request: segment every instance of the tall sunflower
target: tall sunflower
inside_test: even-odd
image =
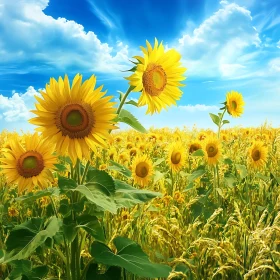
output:
[[[265,164],[267,160],[268,153],[268,149],[264,144],[262,141],[255,141],[251,146],[249,149],[248,154],[248,161],[252,168],[257,169],[261,169]]]
[[[2,171],[5,175],[9,184],[18,184],[18,192],[21,193],[25,190],[31,191],[35,186],[39,186],[41,188],[47,188],[50,183],[53,179],[51,170],[54,169],[54,164],[57,160],[55,156],[53,156],[53,150],[52,146],[42,140],[36,132],[34,135],[27,135],[23,138],[25,143],[21,144],[18,138],[14,136],[9,142],[10,149],[5,149],[2,153],[4,157],[0,159]]]
[[[159,113],[163,108],[165,109],[173,104],[176,105],[176,100],[181,99],[182,91],[178,88],[185,85],[180,83],[180,82],[186,79],[183,75],[187,68],[182,67],[180,61],[181,56],[176,50],[172,49],[165,52],[161,41],[159,45],[157,39],[155,39],[154,49],[148,41],[146,41],[147,49],[140,47],[144,53],[144,57],[138,56],[133,57],[139,61],[136,67],[135,73],[126,78],[129,82],[130,85],[135,87],[132,91],[138,92],[142,92],[138,102],[138,106],[142,106],[149,105],[146,114],[150,114]]]
[[[230,91],[232,92],[228,92],[226,96],[226,104],[227,112],[234,117],[240,117],[244,111],[243,105],[244,107],[245,103],[241,94],[235,91]]]
[[[81,159],[84,157],[89,158],[89,148],[96,152],[96,146],[107,147],[105,140],[109,138],[109,130],[115,128],[113,120],[116,116],[116,110],[113,106],[114,102],[109,102],[112,97],[102,97],[107,93],[101,91],[103,86],[94,89],[96,82],[96,77],[93,75],[87,80],[82,83],[82,76],[77,74],[73,80],[71,88],[66,74],[64,80],[60,76],[57,82],[54,78],[50,78],[50,84],[46,86],[46,92],[40,91],[42,97],[35,96],[38,102],[36,110],[31,111],[38,116],[30,120],[30,123],[40,126],[37,130],[42,132],[43,137],[47,140],[56,145],[56,149],[60,155],[69,155],[74,164],[78,158]]]
[[[153,167],[152,162],[148,157],[147,155],[143,155],[141,156],[136,156],[132,164],[132,176],[134,180],[134,182],[138,184],[143,187],[148,185],[148,184],[151,179],[152,174],[153,176]]]
[[[170,144],[168,148],[167,149],[167,163],[171,169],[173,171],[171,172],[177,173],[181,170],[185,163],[186,157],[185,148],[181,142],[177,142]]]
[[[213,165],[217,164],[219,160],[222,155],[222,151],[221,144],[218,139],[217,139],[213,137],[210,137],[206,139],[204,145],[204,149],[205,158],[207,162],[209,165]]]

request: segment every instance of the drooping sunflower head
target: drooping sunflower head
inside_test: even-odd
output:
[[[52,155],[53,153],[53,148],[36,133],[33,135],[26,135],[22,144],[17,137],[9,140],[10,145],[10,149],[5,149],[3,152],[3,158],[0,159],[2,171],[5,175],[9,184],[18,184],[18,192],[21,193],[26,190],[30,191],[37,186],[40,188],[47,188],[53,180],[52,173],[51,171],[54,169],[54,165],[57,161],[56,157]]]
[[[203,151],[204,149],[205,158],[207,162],[209,165],[213,165],[217,164],[219,160],[222,155],[222,151],[221,144],[218,139],[217,139],[213,137],[210,137],[205,140]]]
[[[186,79],[183,75],[187,68],[181,67],[180,59],[181,57],[177,50],[171,49],[165,52],[162,42],[159,45],[157,39],[155,39],[154,49],[150,43],[146,40],[147,48],[141,47],[141,48],[145,56],[135,56],[134,58],[138,60],[135,72],[130,76],[126,78],[131,86],[134,86],[133,91],[142,92],[138,102],[138,106],[142,106],[149,105],[146,114],[150,114],[159,113],[164,107],[165,109],[173,104],[176,105],[176,100],[181,99],[182,91],[178,88],[184,85],[180,82]]]
[[[185,149],[182,143],[183,142],[177,142],[170,144],[167,149],[167,163],[171,169],[173,171],[171,172],[177,173],[182,169],[185,163],[186,157]]]
[[[245,103],[241,94],[235,91],[230,91],[232,92],[228,92],[226,96],[226,104],[227,112],[234,117],[240,117],[244,111],[244,107]]]
[[[251,146],[249,149],[248,154],[248,158],[249,164],[252,168],[256,169],[260,169],[263,168],[266,163],[268,155],[268,149],[264,144],[262,141],[255,141]]]
[[[147,155],[143,155],[141,156],[136,156],[132,163],[131,169],[132,171],[132,176],[134,180],[134,182],[138,184],[143,187],[146,186],[147,186],[151,179],[151,177],[153,174],[153,167],[152,162],[148,157]]]
[[[54,78],[50,78],[50,84],[46,86],[46,92],[40,91],[42,97],[34,96],[37,99],[36,110],[30,111],[38,116],[30,120],[30,123],[40,126],[37,130],[42,132],[43,137],[55,145],[58,153],[62,155],[69,155],[74,164],[78,158],[81,159],[84,157],[89,158],[90,150],[96,151],[96,146],[107,147],[105,140],[109,138],[109,130],[115,128],[113,120],[116,116],[116,109],[113,107],[114,103],[109,100],[113,97],[103,97],[107,93],[101,91],[103,86],[94,89],[96,82],[96,77],[93,75],[87,80],[82,83],[82,76],[77,74],[73,80],[71,88],[66,74],[64,80],[60,76],[57,82]]]

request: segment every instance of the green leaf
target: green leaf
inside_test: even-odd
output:
[[[125,104],[132,105],[138,107],[138,103],[133,100],[131,100],[126,102],[125,103]]]
[[[165,161],[165,158],[160,158],[156,160],[153,164],[153,166],[157,166],[161,164],[161,163]]]
[[[127,238],[121,237],[117,237],[112,241],[117,249],[117,253],[115,254],[104,244],[96,241],[92,243],[91,250],[91,254],[97,262],[107,265],[118,266],[123,268],[137,276],[154,278],[159,277],[167,277],[171,271],[171,267],[161,264],[157,264],[151,263],[147,255],[144,253],[139,245],[133,241]]]
[[[193,189],[194,185],[192,181],[183,191],[184,192],[189,191],[187,190]]]
[[[72,191],[77,191],[81,193],[86,197],[89,202],[93,203],[101,208],[110,212],[116,214],[117,210],[117,208],[112,196],[110,192],[106,187],[101,185],[101,184],[92,183],[88,183],[84,185],[80,185],[75,189]]]
[[[77,222],[80,224],[76,227],[82,228],[97,240],[103,242],[105,242],[105,237],[103,228],[100,223],[97,217],[86,214],[82,215],[77,217]]]
[[[11,262],[10,263],[11,267],[12,265],[12,270],[8,277],[7,276],[6,280],[14,280],[18,278],[21,279],[22,274],[29,272],[32,268],[32,264],[31,261],[27,260],[16,260]]]
[[[63,172],[67,171],[67,167],[63,164],[54,164],[55,168],[56,166],[56,171]]]
[[[229,172],[225,172],[224,177],[224,178],[226,182],[229,187],[234,187],[237,181],[237,178],[234,176],[235,175]]]
[[[48,188],[50,189],[41,190],[34,193],[32,192],[30,192],[26,195],[15,198],[15,201],[26,203],[32,203],[38,199],[42,198],[42,197],[54,195],[59,195],[59,189],[57,188]]]
[[[75,223],[73,222],[69,224],[63,224],[62,228],[66,241],[70,244],[75,238],[77,234],[78,230],[78,228],[77,228]]]
[[[142,133],[146,133],[147,132],[146,130],[136,118],[128,111],[124,109],[122,109],[118,116],[118,121],[121,122],[125,123],[129,125],[136,130]]]
[[[199,149],[197,150],[190,155],[193,156],[200,156],[200,157],[204,156],[204,151],[201,149]]]
[[[267,181],[271,178],[270,177],[262,175],[261,173],[257,173],[256,176],[257,177],[263,180],[263,181]]]
[[[233,163],[233,162],[230,158],[226,158],[225,160],[224,158],[224,163],[230,165],[234,164]]]
[[[216,124],[218,127],[220,123],[220,119],[219,116],[215,115],[216,114],[209,113],[210,116],[214,124]]]
[[[61,220],[57,219],[56,217],[52,217],[49,221],[45,229],[43,230],[39,230],[41,226],[42,220],[38,218],[29,220],[21,225],[17,226],[11,231],[6,243],[7,249],[7,254],[5,254],[3,262],[6,263],[10,262],[14,260],[19,260],[27,258],[32,254],[33,254],[35,250],[45,242],[48,237],[52,238],[58,231],[61,225]]]
[[[107,172],[99,170],[89,170],[86,177],[86,180],[88,184],[95,185],[97,184],[103,187],[109,194],[113,194],[115,191],[115,184],[113,179]]]
[[[202,176],[206,173],[205,167],[204,166],[200,166],[189,176],[188,180],[189,178],[189,182],[193,182],[196,179]]]
[[[121,101],[125,94],[123,92],[119,91],[117,91],[119,94],[119,100]]]
[[[165,173],[161,173],[160,171],[156,170],[155,172],[153,181],[155,185],[159,180],[161,180],[163,177],[164,179]]]
[[[59,188],[63,191],[66,191],[74,189],[77,187],[77,182],[72,179],[60,176],[58,178],[58,184]]]
[[[245,178],[247,176],[247,172],[248,173],[245,165],[237,164],[236,165],[235,163],[236,169],[238,172],[241,179],[241,180]]]
[[[106,169],[110,170],[114,170],[117,171],[122,174],[129,178],[130,176],[131,178],[132,173],[129,169],[122,165],[112,160],[109,161],[112,166],[110,166]]]
[[[116,190],[116,192],[114,197],[118,208],[127,207],[125,208],[130,208],[140,203],[144,203],[156,197],[160,197],[163,195],[160,193],[151,191],[143,189],[137,189],[129,185],[124,182],[119,180],[115,180]]]
[[[225,124],[227,124],[231,122],[227,120],[223,120],[222,122],[223,126]]]
[[[94,264],[96,263],[90,265],[88,271],[87,270],[86,280],[122,280],[121,272],[121,268],[119,267],[113,266],[109,267],[109,268],[105,273],[101,274],[99,273],[98,268],[98,264]]]

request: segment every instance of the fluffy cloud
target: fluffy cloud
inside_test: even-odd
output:
[[[63,18],[54,19],[54,18],[45,14],[43,10],[47,7],[49,0],[19,0],[15,1],[3,0],[0,9],[0,48],[1,64],[5,65],[10,64],[9,70],[6,66],[5,72],[9,71],[14,72],[14,68],[20,68],[19,65],[23,65],[28,63],[27,70],[43,70],[56,68],[62,70],[74,68],[85,69],[89,71],[95,71],[115,73],[128,68],[124,64],[128,59],[128,46],[121,44],[114,49],[106,43],[102,43],[93,31],[85,32],[84,27],[74,21]]]
[[[186,34],[179,39],[179,49],[183,56],[186,65],[189,69],[189,75],[201,75],[211,77],[222,76],[226,78],[234,77],[239,77],[247,73],[251,65],[252,59],[258,57],[258,48],[261,42],[258,32],[252,23],[252,18],[249,10],[234,3],[229,4],[226,0],[221,2],[222,7],[205,21],[190,34]],[[244,54],[249,50],[251,54],[250,58]]]
[[[7,97],[0,94],[0,115],[3,120],[8,123],[15,122],[19,122],[27,121],[30,117],[31,119],[32,115],[29,111],[34,107],[34,104],[35,100],[34,95],[36,95],[39,93],[31,86],[29,87],[28,87],[26,92],[22,94],[15,92],[14,91],[11,97]]]

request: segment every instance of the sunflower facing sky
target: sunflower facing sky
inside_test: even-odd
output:
[[[131,165],[132,171],[132,176],[134,180],[134,182],[138,184],[143,187],[148,185],[148,184],[151,179],[152,174],[153,176],[153,167],[152,162],[147,155],[142,155],[140,156],[136,156],[132,163],[132,167]]]
[[[251,146],[249,149],[248,153],[248,157],[249,165],[251,165],[252,168],[257,169],[261,169],[265,165],[267,160],[268,150],[267,148],[262,141],[255,141]]]
[[[206,160],[209,165],[213,165],[217,164],[219,160],[222,155],[221,146],[221,144],[218,139],[217,139],[213,137],[210,137],[206,139],[204,145],[205,156]]]
[[[105,140],[108,139],[110,130],[115,128],[113,120],[116,116],[116,109],[113,108],[114,102],[109,102],[112,96],[104,97],[106,93],[101,91],[103,86],[94,89],[96,82],[96,77],[93,75],[87,80],[82,83],[82,75],[78,74],[74,77],[71,88],[66,74],[64,80],[60,76],[57,82],[54,78],[50,78],[50,84],[46,86],[46,92],[40,91],[42,97],[34,96],[39,103],[35,104],[37,110],[30,111],[38,116],[30,120],[30,123],[40,126],[37,130],[40,131],[45,139],[56,145],[56,149],[60,155],[69,155],[74,164],[77,159],[88,158],[90,154],[89,149],[96,151],[96,145],[107,147]]]
[[[135,56],[134,58],[138,60],[135,72],[131,76],[126,78],[129,82],[130,85],[135,87],[132,91],[138,92],[142,92],[138,102],[138,106],[142,106],[149,105],[146,114],[150,114],[159,113],[163,108],[166,109],[173,104],[176,105],[176,101],[180,99],[182,95],[182,91],[178,88],[185,85],[180,82],[186,79],[183,75],[187,68],[182,67],[180,61],[181,56],[175,49],[171,49],[166,52],[164,51],[164,47],[161,41],[159,45],[157,39],[155,39],[154,49],[148,41],[146,41],[147,49],[140,47],[144,54],[144,56]]]
[[[245,103],[241,94],[235,91],[230,91],[232,92],[228,92],[226,96],[226,104],[227,112],[233,117],[239,117],[243,114],[244,110],[244,107]]]
[[[54,169],[54,165],[57,161],[56,157],[52,155],[54,150],[52,145],[42,140],[36,132],[34,135],[28,135],[24,136],[24,141],[19,141],[18,137],[13,137],[9,142],[10,149],[3,149],[2,153],[4,157],[0,159],[2,171],[5,175],[9,184],[18,184],[18,192],[21,193],[25,190],[31,191],[36,186],[43,188],[47,188],[50,183],[53,179],[51,170]]]

